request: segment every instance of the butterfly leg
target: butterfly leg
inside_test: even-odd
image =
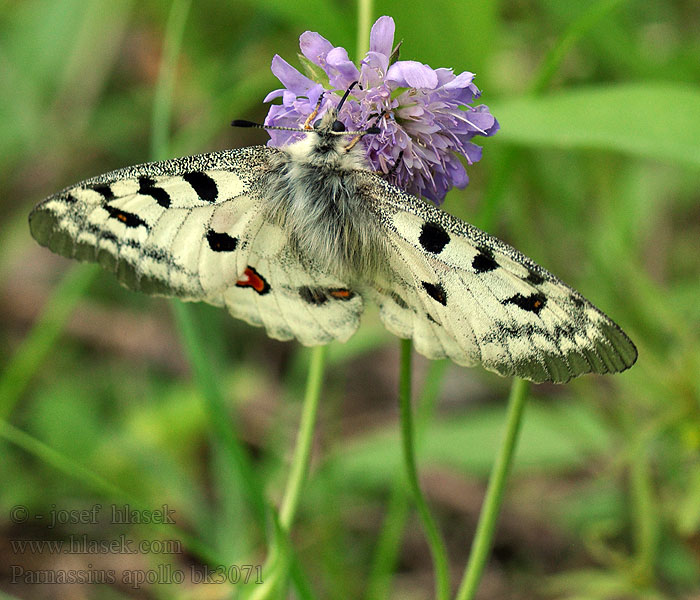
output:
[[[401,162],[404,152],[405,151],[401,150],[397,158],[392,166],[388,172],[387,171],[386,177],[390,177],[391,176],[395,173],[399,166]]]
[[[307,118],[304,124],[303,129],[308,130],[312,130],[313,128],[312,122],[317,116],[321,106],[323,98],[323,93],[321,93],[314,109],[310,115]]]

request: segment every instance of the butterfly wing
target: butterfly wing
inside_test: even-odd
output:
[[[403,338],[413,338],[417,351],[430,358],[448,357],[459,364],[470,365],[480,362],[488,369],[505,376],[516,376],[535,381],[565,382],[581,374],[618,372],[628,368],[636,361],[637,349],[620,328],[595,306],[550,273],[508,245],[447,213],[404,193],[379,178],[366,188],[390,243],[391,279],[378,285],[374,293],[381,310],[380,315],[388,329]]]
[[[115,274],[126,287],[147,293],[226,306],[231,314],[259,326],[264,326],[271,337],[286,339],[296,338],[308,345],[326,343],[332,339],[347,339],[358,326],[363,301],[342,282],[295,258],[287,247],[285,234],[265,221],[264,200],[256,183],[262,176],[274,149],[260,146],[219,152],[128,167],[84,181],[46,199],[33,210],[29,218],[31,233],[39,243],[66,257],[95,262]]]
[[[231,314],[257,326],[264,326],[268,334],[275,339],[286,340],[295,338],[304,345],[311,346],[325,344],[333,340],[346,341],[357,329],[363,308],[363,298],[339,278],[326,273],[310,260],[301,261],[292,250],[284,231],[270,222],[263,221],[254,239],[248,259],[248,265],[239,281],[224,292],[225,305]]]
[[[245,257],[249,249],[248,231],[260,217],[260,202],[251,191],[251,184],[263,168],[270,148],[254,147],[235,151],[226,151],[129,167],[90,179],[65,189],[41,202],[31,213],[29,219],[31,233],[39,243],[66,257],[96,262],[116,275],[123,284],[132,289],[155,295],[175,296],[195,300],[212,296],[234,283],[245,267]]]

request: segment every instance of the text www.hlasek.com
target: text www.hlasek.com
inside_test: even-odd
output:
[[[41,554],[45,553],[54,554],[182,554],[183,550],[180,540],[173,539],[159,540],[141,540],[135,541],[122,534],[116,538],[108,540],[99,540],[89,539],[87,535],[78,536],[72,535],[65,540],[11,540],[11,547],[14,554]]]

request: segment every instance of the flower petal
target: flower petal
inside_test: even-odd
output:
[[[331,50],[326,56],[327,66],[326,70],[330,77],[329,81],[332,86],[343,89],[348,87],[351,83],[358,80],[359,76],[359,71],[352,61],[349,59],[347,51],[343,47],[338,47]]]
[[[366,89],[376,87],[382,85],[389,65],[389,57],[381,53],[370,51],[363,60],[361,66],[360,84]]]
[[[389,67],[386,79],[395,83],[401,87],[406,87],[434,89],[438,86],[438,77],[434,70],[428,66],[416,61],[398,61]]]
[[[317,84],[302,74],[283,59],[279,55],[275,55],[272,60],[271,69],[273,73],[287,89],[298,95],[303,95],[311,88]]]
[[[316,65],[323,67],[325,66],[326,56],[333,48],[332,44],[322,36],[316,32],[306,31],[300,37],[300,48],[304,56]]]
[[[500,126],[486,106],[469,106],[481,93],[473,81],[475,75],[467,70],[457,75],[449,68],[434,69],[417,61],[398,61],[389,66],[396,25],[391,17],[383,16],[374,23],[370,38],[370,50],[362,61],[359,72],[343,47],[335,47],[318,33],[307,31],[300,38],[301,52],[312,63],[322,68],[328,78],[323,85],[308,78],[276,55],[271,68],[285,88],[268,93],[266,101],[282,97],[282,104],[274,104],[270,108],[265,124],[299,128],[322,97],[320,115],[338,103],[341,95],[331,92],[345,89],[353,81],[359,79],[360,84],[346,102],[340,117],[348,130],[358,130],[373,124],[378,124],[381,133],[364,137],[361,142],[369,167],[385,175],[387,179],[406,191],[430,199],[439,204],[452,186],[462,187],[469,183],[465,165],[480,160],[482,149],[470,141],[477,135],[492,136]],[[272,146],[282,146],[306,137],[304,132],[274,130],[270,132]],[[329,88],[323,97],[324,85]]]
[[[267,94],[267,95],[263,100],[264,104],[283,95],[286,90],[284,89],[279,89],[271,92]]]
[[[395,31],[395,24],[393,18],[386,16],[382,16],[373,24],[370,34],[370,51],[382,54],[387,57],[387,62],[391,54]]]

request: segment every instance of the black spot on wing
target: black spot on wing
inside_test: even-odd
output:
[[[527,296],[524,296],[518,293],[513,296],[512,297],[502,301],[503,304],[513,304],[524,310],[535,313],[537,315],[545,305],[547,300],[543,294],[539,293],[533,293]]]
[[[544,282],[544,277],[533,270],[529,270],[528,276],[524,280],[534,285],[538,285]]]
[[[494,257],[491,249],[484,247],[478,248],[479,252],[474,258],[472,262],[472,267],[476,273],[485,273],[497,269],[499,266]]]
[[[437,325],[441,325],[430,313],[426,313],[426,316],[429,321]]]
[[[200,199],[211,202],[216,202],[218,195],[218,188],[215,182],[210,176],[203,172],[198,171],[182,174],[183,179],[189,183]]]
[[[427,222],[423,224],[419,238],[419,242],[423,249],[434,254],[439,254],[450,241],[450,237],[443,227],[436,223]]]
[[[409,307],[405,300],[395,292],[391,291],[390,296],[392,299],[400,308],[404,309],[408,309]]]
[[[585,305],[584,301],[579,297],[575,295],[571,295],[570,298],[572,302],[576,307],[581,308]]]
[[[217,232],[211,229],[208,229],[206,236],[210,249],[216,252],[230,252],[235,250],[238,242],[237,238],[231,236],[226,233],[221,232]]]
[[[115,198],[115,197],[110,184],[100,184],[98,185],[92,186],[91,190],[92,189],[101,195],[104,199],[108,201]]]
[[[447,296],[444,287],[438,283],[437,285],[427,282],[423,281],[422,285],[430,297],[444,306],[446,306],[447,302]]]
[[[299,294],[302,299],[309,304],[315,305],[319,306],[326,303],[328,299],[323,289],[319,288],[311,288],[307,286],[303,286],[299,288]]]
[[[167,191],[164,189],[155,185],[155,180],[147,176],[142,176],[138,178],[139,188],[138,193],[142,195],[148,195],[155,199],[160,206],[164,208],[169,208],[171,203],[171,199]]]
[[[124,223],[127,227],[134,228],[141,226],[147,227],[147,223],[141,219],[138,215],[117,208],[107,204],[103,207],[109,214],[110,218],[114,218]]]

